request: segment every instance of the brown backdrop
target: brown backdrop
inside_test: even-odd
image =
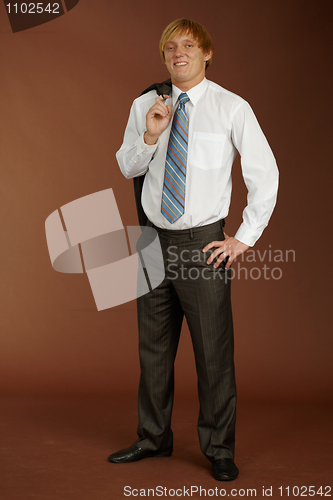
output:
[[[254,249],[262,253],[266,250],[295,250],[295,261],[246,263],[247,267],[282,267],[282,279],[235,279],[233,285],[237,375],[240,397],[255,399],[327,400],[332,397],[331,249],[330,206],[332,179],[330,98],[332,83],[329,65],[331,25],[330,1],[308,2],[295,0],[267,1],[184,1],[166,5],[143,1],[81,0],[74,9],[50,23],[13,35],[4,6],[0,3],[1,93],[1,321],[0,388],[2,393],[136,393],[138,378],[136,307],[134,302],[97,313],[86,275],[59,274],[52,269],[46,245],[44,222],[49,214],[64,204],[91,193],[113,187],[124,225],[137,224],[132,183],[123,178],[117,166],[114,154],[120,145],[131,102],[151,82],[164,80],[168,75],[158,55],[158,41],[165,24],[178,17],[191,17],[208,27],[215,44],[214,62],[206,77],[249,100],[276,156],[281,174],[278,204],[268,227]],[[195,370],[189,334],[184,328],[176,369],[177,392],[196,390]],[[246,193],[237,161],[234,168],[234,189],[230,216],[227,220],[226,232],[233,235],[240,222]]]

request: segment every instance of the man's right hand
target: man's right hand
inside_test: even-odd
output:
[[[155,101],[155,103],[149,110],[146,116],[146,131],[144,135],[144,142],[149,145],[152,145],[156,143],[160,135],[167,127],[170,121],[172,113],[171,107],[165,105],[163,99],[170,97],[167,95],[162,96],[158,96]]]

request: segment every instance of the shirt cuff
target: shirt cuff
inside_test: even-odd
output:
[[[262,231],[254,230],[250,228],[243,223],[242,223],[239,228],[235,236],[236,239],[249,246],[252,247],[260,237],[262,233]]]
[[[145,143],[143,138],[144,136],[144,134],[143,134],[137,139],[136,146],[136,154],[139,155],[143,153],[154,153],[157,147],[158,141],[157,142],[157,143],[153,145],[149,145]]]

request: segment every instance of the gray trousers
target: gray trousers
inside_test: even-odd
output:
[[[230,292],[231,280],[229,271],[225,271],[223,264],[215,271],[212,264],[206,265],[209,253],[202,253],[202,248],[211,241],[224,239],[223,227],[224,221],[188,230],[161,230],[157,228],[164,258],[165,278],[159,286],[147,294],[137,299],[139,338],[139,354],[141,371],[138,402],[139,420],[137,432],[139,437],[135,444],[144,449],[153,450],[173,449],[173,434],[171,428],[171,419],[174,391],[174,364],[184,314],[187,320],[193,346],[198,380],[198,391],[200,406],[198,422],[198,431],[200,446],[203,453],[211,461],[222,458],[234,458],[236,405],[236,391],[234,367],[234,351],[233,328]]]

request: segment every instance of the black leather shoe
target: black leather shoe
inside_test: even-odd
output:
[[[124,449],[112,454],[108,457],[108,461],[114,463],[127,463],[134,462],[150,457],[168,457],[172,455],[172,449],[166,449],[162,451],[158,450],[156,451],[148,450],[144,450],[136,445],[132,445],[131,447]]]
[[[230,481],[236,479],[239,473],[239,471],[235,464],[233,460],[229,458],[219,459],[213,461],[213,476],[216,480],[221,481]]]

